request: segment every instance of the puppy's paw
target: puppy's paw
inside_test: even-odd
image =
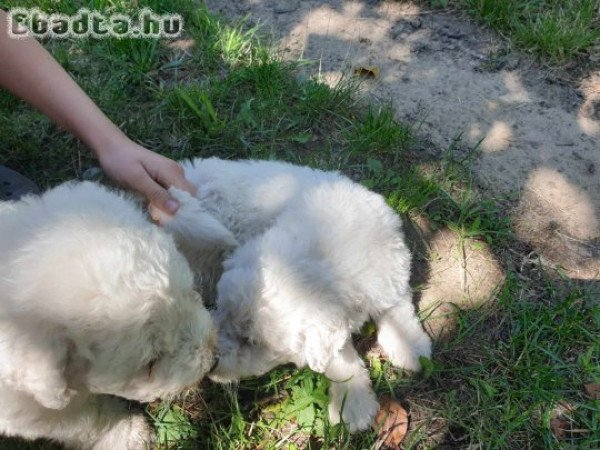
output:
[[[56,390],[48,389],[46,390],[41,390],[34,393],[35,400],[46,408],[56,410],[62,410],[70,403],[71,399],[76,392],[71,389],[62,389]]]
[[[412,371],[417,372],[421,371],[421,365],[419,359],[422,356],[429,358],[431,354],[430,346],[429,348],[415,349],[411,349],[404,352],[397,352],[389,354],[388,356],[392,365],[395,367],[401,368]]]
[[[329,419],[332,424],[336,424],[342,421],[346,423],[351,433],[369,428],[379,408],[379,404],[370,386],[366,386],[362,385],[358,386],[347,383],[337,383],[333,382],[330,387],[328,413],[329,411]]]
[[[130,417],[130,431],[127,449],[130,450],[143,450],[155,448],[155,436],[154,432],[142,414],[137,414]]]
[[[94,450],[113,450],[117,449],[138,450],[147,450],[155,447],[155,437],[153,431],[142,414],[133,414],[119,420],[114,426],[99,439],[93,447]]]
[[[431,354],[431,340],[425,332],[420,332],[409,341],[407,338],[401,337],[398,334],[386,332],[388,330],[381,330],[378,336],[378,341],[394,367],[402,368],[413,371],[420,371],[421,367],[419,359],[422,356],[429,358]]]

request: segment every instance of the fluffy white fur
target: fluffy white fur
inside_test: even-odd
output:
[[[419,356],[429,356],[431,344],[415,313],[409,283],[410,255],[404,241],[399,218],[385,203],[383,198],[336,172],[325,172],[279,162],[257,161],[225,161],[213,158],[184,163],[186,177],[198,187],[197,200],[181,192],[173,190],[183,204],[178,214],[166,226],[174,231],[188,255],[194,255],[192,268],[200,272],[215,272],[216,259],[201,259],[211,245],[221,246],[227,256],[217,288],[218,294],[215,318],[219,332],[220,361],[211,378],[222,383],[264,373],[278,365],[290,362],[323,373],[331,380],[329,412],[330,420],[335,423],[343,419],[353,431],[367,428],[378,410],[378,404],[371,388],[367,369],[352,344],[351,333],[357,331],[370,317],[377,323],[379,342],[395,366],[417,371],[420,367]],[[184,238],[195,228],[201,228],[208,214],[222,225],[212,241],[205,236],[197,240]],[[228,230],[240,245],[232,251],[233,241]]]
[[[212,366],[216,344],[216,329],[199,295],[193,291],[193,275],[185,258],[179,253],[171,236],[149,222],[133,201],[93,183],[63,184],[39,197],[28,197],[18,202],[0,202],[0,390],[0,433],[32,439],[43,437],[59,441],[71,447],[102,449],[145,449],[151,440],[151,434],[142,414],[129,412],[125,402],[117,397],[144,402],[173,395],[196,383]]]

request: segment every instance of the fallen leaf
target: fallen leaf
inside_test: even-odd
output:
[[[584,389],[588,396],[593,399],[596,400],[600,399],[600,384],[596,383],[589,383],[584,385]]]
[[[354,69],[354,75],[366,78],[374,78],[378,77],[380,73],[380,69],[376,67],[370,66],[361,66]]]
[[[191,39],[180,39],[171,42],[167,44],[169,48],[176,49],[186,51],[190,49],[195,46],[195,40]]]
[[[570,431],[570,426],[568,421],[559,417],[550,420],[550,424],[551,430],[554,436],[558,439],[564,438],[566,433],[566,432]]]
[[[380,408],[374,420],[373,427],[378,432],[377,444],[377,448],[386,448],[392,450],[399,450],[399,445],[405,438],[408,428],[408,415],[405,409],[396,401],[389,398],[385,397],[380,400]]]

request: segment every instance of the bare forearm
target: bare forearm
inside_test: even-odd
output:
[[[113,148],[127,138],[101,111],[62,68],[34,38],[13,39],[8,36],[5,24],[7,24],[7,14],[0,10],[0,85],[34,106],[53,120],[79,138],[98,155],[105,149]]]
[[[0,85],[31,104],[83,141],[94,152],[106,174],[118,183],[143,194],[152,205],[170,214],[174,214],[179,206],[176,200],[172,199],[165,188],[172,186],[192,192],[196,189],[184,177],[182,167],[173,161],[149,150],[133,142],[115,125],[110,121],[42,46],[32,38],[18,40],[10,38],[7,29],[7,14],[0,10]]]

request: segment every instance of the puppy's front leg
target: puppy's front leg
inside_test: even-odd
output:
[[[128,450],[143,450],[150,449],[154,440],[153,433],[142,412],[132,412],[127,409],[126,404],[118,399],[114,398],[104,398],[104,405],[100,412],[100,414],[105,416],[100,418],[99,425],[104,421],[108,424],[99,438],[94,444],[92,448],[95,450],[114,450],[118,448],[125,448]]]
[[[379,408],[377,400],[371,386],[368,372],[362,360],[352,345],[352,341],[348,340],[343,347],[331,360],[325,371],[325,375],[331,382],[329,390],[329,417],[331,424],[339,423],[341,419],[348,425],[351,432],[367,429],[372,422]]]
[[[419,360],[420,356],[430,357],[431,353],[431,339],[423,329],[413,306],[408,300],[384,311],[375,317],[378,329],[378,341],[384,351],[387,355],[394,366],[418,372],[421,368]]]

